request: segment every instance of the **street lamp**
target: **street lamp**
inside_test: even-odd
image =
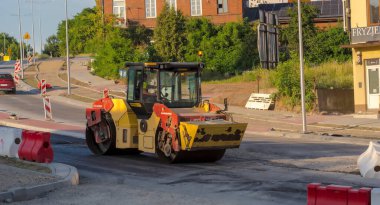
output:
[[[33,65],[35,65],[35,32],[34,27],[35,29],[34,24],[35,26],[34,21],[34,11],[33,4],[33,0],[31,0],[32,14],[32,27],[33,43],[33,51],[32,55],[33,61]]]
[[[302,18],[301,13],[302,15],[301,8],[301,0],[298,0],[298,19],[299,39],[299,45],[300,65],[300,76],[301,96],[301,101],[302,115],[303,129],[303,133],[307,133],[306,110],[305,112],[305,94],[304,75],[304,56],[303,43],[302,24]]]
[[[66,52],[67,60],[66,58],[67,70],[67,79],[68,87],[67,94],[70,95],[71,95],[70,77],[70,68],[69,51],[69,44],[68,27],[68,13],[67,4],[67,0],[65,0],[66,17]]]
[[[18,0],[18,9],[19,21],[19,25],[20,41],[20,57],[21,73],[21,79],[25,78],[24,77],[23,62],[23,49],[22,42],[23,38],[22,36],[21,21],[21,17],[20,4],[20,0]]]

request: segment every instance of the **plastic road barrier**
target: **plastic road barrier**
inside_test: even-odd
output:
[[[22,135],[22,142],[19,148],[18,153],[20,159],[30,161],[41,163],[51,163],[53,160],[53,150],[51,146],[50,139],[51,136],[50,133],[33,131],[23,130]]]
[[[312,183],[307,186],[307,205],[371,205],[371,188],[366,188],[354,189],[349,186],[344,186],[334,185],[322,186],[318,183]],[[379,203],[372,203],[377,205]]]
[[[364,153],[360,155],[357,162],[361,175],[366,178],[376,178],[380,179],[380,144],[376,142],[371,141],[368,148]]]
[[[19,129],[4,127],[0,127],[0,156],[10,157],[14,158],[18,158],[18,152],[19,146],[21,142],[21,130]]]

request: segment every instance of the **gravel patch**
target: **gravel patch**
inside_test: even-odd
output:
[[[54,182],[59,180],[60,178],[52,175],[48,173],[50,169],[42,166],[34,165],[20,161],[12,159],[0,157],[0,192],[5,192],[11,188],[20,187],[25,187],[40,185]]]

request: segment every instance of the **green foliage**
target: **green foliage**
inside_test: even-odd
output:
[[[54,57],[58,57],[60,56],[59,45],[59,41],[56,35],[52,35],[47,38],[46,43],[44,47],[43,54],[52,55]]]
[[[238,73],[244,70],[251,69],[255,62],[258,62],[258,56],[256,48],[256,35],[254,31],[247,21],[236,23],[228,23],[224,25],[217,28],[217,35],[211,38],[206,44],[206,48],[204,53],[206,65],[208,69],[216,71],[223,73]]]
[[[2,52],[6,55],[9,55],[8,50],[9,48],[12,52],[11,53],[11,59],[14,60],[19,58],[20,49],[19,44],[19,42],[13,37],[6,33],[0,33],[0,52]],[[5,48],[4,45],[4,35],[5,37]],[[1,57],[0,59],[2,59]]]
[[[68,19],[69,35],[69,44],[70,54],[75,55],[86,52],[95,52],[98,48],[102,44],[98,42],[103,42],[105,37],[106,37],[107,31],[112,30],[112,24],[108,23],[109,24],[104,23],[101,12],[98,8],[85,8],[82,12],[78,14],[72,19]],[[59,42],[60,53],[65,56],[66,50],[66,22],[62,21],[59,25],[57,35]]]
[[[157,25],[154,31],[154,47],[157,52],[157,54],[161,57],[163,61],[184,61],[186,40],[185,18],[180,10],[176,11],[172,7],[171,9],[166,3],[161,13],[157,19]]]
[[[121,32],[119,29],[115,29],[115,31],[109,36],[110,38],[105,42],[103,47],[98,51],[95,57],[94,65],[96,74],[102,77],[118,78],[118,69],[124,67],[125,61],[137,61],[140,59],[136,59],[136,52],[132,45],[132,41],[121,36]]]
[[[331,62],[322,63],[321,65],[314,67],[307,67],[306,72],[305,70],[306,75],[316,83],[316,88],[334,88],[353,89],[353,66],[351,61],[341,62],[329,61]]]
[[[321,30],[315,27],[313,20],[317,17],[318,11],[315,7],[309,4],[305,4],[303,3],[301,7],[302,9],[302,28],[303,36],[304,56],[307,64],[318,64],[332,60],[335,60],[341,62],[345,61],[351,58],[351,51],[340,47],[341,45],[349,43],[349,38],[347,34],[345,34],[341,26],[334,28],[329,28],[325,30]],[[280,41],[282,46],[280,56],[281,61],[285,61],[291,58],[297,57],[299,53],[298,19],[297,4],[293,8],[289,9],[290,20],[289,25],[280,31]]]
[[[307,53],[308,61],[314,63],[319,64],[323,62],[334,60],[339,62],[343,62],[351,59],[351,50],[349,49],[341,48],[341,44],[342,45],[350,44],[349,37],[344,31],[342,27],[336,27],[332,28],[318,32],[316,36],[312,40],[314,45],[309,48],[310,49]]]
[[[279,64],[276,71],[271,79],[272,79],[274,84],[278,90],[277,97],[281,97],[287,99],[285,103],[290,106],[293,107],[300,104],[301,97],[300,80],[299,61],[295,60],[290,60]],[[306,109],[310,111],[314,107],[315,93],[315,84],[313,80],[307,75],[305,75],[305,97]]]
[[[123,29],[123,35],[124,37],[132,40],[134,46],[146,46],[150,45],[150,42],[153,36],[153,31],[149,29],[144,26],[137,23],[135,23],[131,22],[127,29]]]
[[[207,45],[210,38],[215,36],[217,33],[216,27],[207,19],[205,18],[192,18],[194,19],[189,19],[186,23],[186,34],[187,42],[186,49],[185,60],[189,62],[195,62],[200,60],[199,56],[198,55],[198,51],[205,51]]]

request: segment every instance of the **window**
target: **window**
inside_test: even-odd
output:
[[[125,21],[126,17],[125,8],[125,0],[113,0],[113,13],[116,17],[117,18],[121,20],[122,21],[118,21],[119,23],[123,23],[121,22]]]
[[[379,4],[380,0],[366,0],[369,1],[368,10],[369,8],[369,23],[370,25],[375,24],[380,24],[379,11]]]
[[[146,14],[146,18],[156,18],[156,0],[145,0]]]
[[[202,0],[191,0],[191,16],[201,16],[202,14]]]
[[[174,10],[177,10],[177,7],[176,0],[166,0],[166,1],[170,8],[174,8]]]
[[[218,14],[225,13],[229,12],[228,11],[228,0],[218,0]]]

